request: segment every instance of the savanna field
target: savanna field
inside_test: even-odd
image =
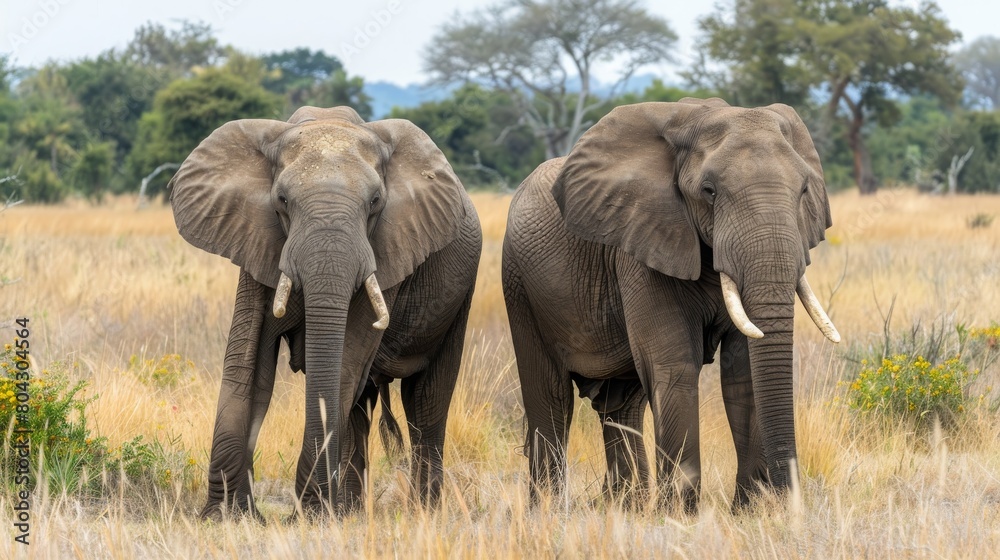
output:
[[[448,424],[443,507],[429,512],[407,503],[407,457],[388,457],[373,432],[367,510],[346,518],[312,523],[282,523],[293,508],[293,480],[304,420],[304,376],[289,372],[282,357],[273,400],[257,446],[255,492],[267,526],[244,520],[210,524],[196,517],[205,499],[209,447],[238,271],[232,263],[189,246],[176,232],[169,207],[159,203],[137,211],[134,198],[120,198],[99,207],[79,202],[52,207],[17,206],[0,214],[0,339],[13,343],[17,317],[29,317],[34,399],[38,415],[62,421],[47,428],[52,452],[31,506],[31,545],[14,543],[12,476],[4,454],[4,488],[0,496],[0,558],[128,558],[137,557],[312,558],[335,554],[367,557],[614,558],[987,558],[1000,552],[1000,327],[1000,219],[1000,196],[935,197],[888,187],[872,198],[844,192],[830,198],[835,225],[813,253],[808,279],[843,336],[840,346],[827,343],[800,306],[796,314],[796,423],[801,484],[784,503],[766,502],[746,515],[729,514],[737,460],[720,396],[717,365],[705,366],[701,380],[702,506],[696,516],[673,516],[657,511],[630,512],[600,498],[604,459],[599,426],[588,402],[578,401],[569,446],[569,493],[532,511],[527,506],[528,461],[520,454],[524,429],[517,378],[500,286],[501,247],[509,195],[473,194],[484,229],[484,245],[462,369]],[[7,381],[0,389],[0,416],[9,430],[12,394]],[[10,348],[0,366],[5,380],[14,368]],[[647,411],[646,445],[652,456],[652,424]]]

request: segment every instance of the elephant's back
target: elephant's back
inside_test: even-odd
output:
[[[504,252],[505,274],[508,264],[520,268],[528,267],[533,268],[534,261],[548,260],[566,249],[558,242],[565,239],[564,227],[558,207],[552,196],[551,189],[563,166],[565,157],[549,160],[541,164],[520,185],[512,198],[504,242]]]

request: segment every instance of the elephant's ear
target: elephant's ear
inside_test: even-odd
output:
[[[467,195],[463,186],[443,154],[427,134],[408,120],[400,119],[388,119],[367,124],[388,146],[390,152],[385,165],[386,202],[371,238],[376,262],[376,276],[383,290],[396,285],[409,275],[433,253],[443,248],[456,238],[466,213],[464,199]]]
[[[570,232],[585,239],[618,247],[650,267],[675,278],[693,280],[699,278],[701,267],[699,238],[676,182],[678,144],[674,140],[691,116],[710,109],[700,105],[685,103],[640,103],[615,108],[585,133],[567,157],[562,171],[553,184],[552,192]]]
[[[260,119],[230,121],[213,132],[186,158],[168,185],[175,222],[182,237],[197,247],[228,258],[249,273],[255,280],[271,287],[277,286],[280,272],[278,266],[285,235],[271,201],[273,163],[265,153],[266,147],[293,125],[279,121]]]
[[[815,173],[809,182],[801,203],[799,221],[800,234],[804,247],[806,265],[810,263],[809,250],[825,239],[825,230],[833,225],[821,162],[807,127],[794,109],[786,104],[772,104],[766,108],[778,114],[787,120],[789,126],[787,136],[792,147]]]
[[[310,106],[303,106],[296,110],[287,122],[294,124],[317,120],[329,120],[334,119],[347,121],[353,124],[360,125],[365,122],[353,108],[346,106],[341,106],[329,108],[321,108]]]

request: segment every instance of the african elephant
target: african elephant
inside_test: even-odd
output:
[[[254,448],[271,397],[280,338],[288,340],[291,368],[306,373],[304,438],[296,474],[296,493],[305,509],[339,511],[361,505],[371,411],[381,393],[383,400],[383,434],[401,435],[388,410],[388,383],[401,378],[401,395],[410,431],[412,483],[424,503],[436,503],[440,493],[445,424],[463,350],[465,328],[481,249],[481,228],[471,201],[445,157],[427,135],[409,121],[396,119],[366,123],[350,108],[318,109],[304,106],[287,122],[259,119],[231,121],[217,129],[189,155],[171,181],[171,200],[177,228],[185,239],[199,248],[229,258],[242,268],[227,351],[210,458],[208,499],[202,516],[216,516],[225,507],[257,515],[251,489]]]
[[[792,393],[793,311],[796,292],[818,326],[835,343],[840,337],[804,279],[810,249],[823,240],[831,219],[820,160],[805,125],[792,108],[778,104],[762,108],[731,107],[719,99],[686,99],[676,103],[642,103],[618,107],[592,127],[566,156],[543,163],[524,181],[513,197],[503,249],[503,285],[527,420],[532,500],[540,489],[562,490],[575,383],[583,396],[590,397],[603,425],[608,471],[604,490],[623,499],[643,495],[647,487],[647,462],[640,435],[647,400],[653,411],[660,504],[671,507],[679,500],[688,512],[696,509],[700,486],[698,378],[703,364],[711,362],[721,342],[722,392],[739,457],[734,509],[748,502],[760,484],[781,491],[798,475],[790,463],[796,456]]]

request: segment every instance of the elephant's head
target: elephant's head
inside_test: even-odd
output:
[[[686,99],[676,103],[644,103],[618,107],[588,131],[570,153],[552,190],[569,231],[584,238],[618,247],[652,268],[677,279],[698,280],[703,271],[701,244],[710,247],[714,262],[705,264],[719,273],[725,304],[734,325],[749,338],[754,391],[770,482],[779,488],[790,483],[789,460],[795,457],[792,405],[792,333],[795,292],[826,336],[837,343],[840,337],[809,287],[804,275],[810,249],[823,240],[831,219],[821,164],[807,128],[792,108],[779,104],[754,109],[731,107],[719,99],[702,100]]]
[[[257,119],[231,121],[217,129],[190,154],[171,181],[171,199],[177,227],[183,237],[195,246],[230,259],[259,282],[276,289],[274,314],[282,315],[290,290],[301,290],[306,308],[305,362],[307,375],[306,441],[322,446],[325,434],[333,435],[327,447],[338,454],[339,432],[354,389],[340,386],[349,305],[360,286],[365,285],[377,318],[376,324],[358,322],[359,311],[352,312],[352,328],[386,328],[389,318],[381,291],[399,283],[430,255],[455,239],[465,215],[464,189],[440,150],[422,130],[404,119],[366,123],[350,108],[320,109],[309,107],[298,110],[289,122]],[[320,400],[324,400],[329,420],[321,422]]]

